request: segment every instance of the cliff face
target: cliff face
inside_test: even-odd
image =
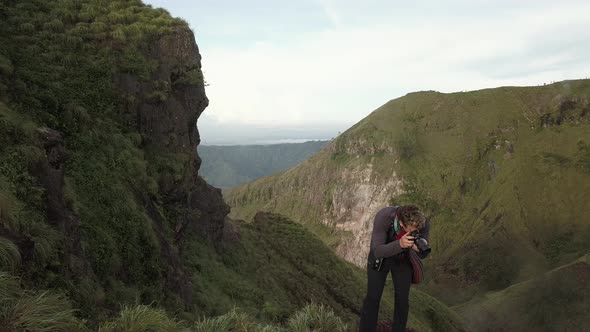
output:
[[[148,7],[139,1],[85,2],[52,2],[30,0],[0,5],[0,141],[0,236],[17,245],[22,259],[21,278],[33,287],[65,289],[87,316],[99,316],[101,310],[117,310],[120,303],[130,303],[139,298],[144,303],[157,302],[168,309],[192,311],[194,303],[195,262],[189,260],[186,246],[191,242],[209,246],[220,252],[238,238],[226,217],[230,209],[223,201],[220,190],[208,185],[198,174],[201,162],[196,152],[200,140],[196,122],[208,104],[201,67],[201,57],[192,32],[184,21],[172,18],[165,10]]]
[[[331,195],[331,206],[324,211],[321,222],[327,225],[334,223],[336,228],[349,232],[350,236],[343,239],[336,249],[338,255],[360,267],[364,267],[368,255],[374,215],[378,210],[387,205],[391,195],[401,195],[403,191],[403,183],[401,177],[393,170],[389,176],[382,178],[375,176],[372,163],[365,166],[342,170],[335,182]]]
[[[147,58],[159,65],[148,81],[131,74],[115,74],[115,86],[127,100],[125,112],[135,123],[142,137],[144,149],[154,158],[158,152],[164,152],[165,157],[184,155],[178,176],[169,172],[161,172],[158,176],[159,189],[168,206],[181,206],[188,211],[181,220],[176,220],[175,231],[176,241],[182,240],[184,232],[189,228],[202,232],[217,245],[221,244],[225,217],[229,212],[229,208],[223,201],[220,190],[207,184],[198,174],[201,161],[196,151],[200,138],[196,123],[199,117],[208,105],[201,68],[201,57],[192,32],[188,27],[181,25],[174,27],[173,32],[161,37],[148,47]]]
[[[159,193],[162,198],[163,208],[178,212],[177,218],[171,220],[174,234],[173,239],[167,238],[165,222],[157,212],[152,197],[144,194],[139,195],[153,223],[154,229],[157,233],[163,256],[169,263],[168,283],[189,305],[192,301],[191,273],[184,267],[180,256],[186,233],[198,233],[204,235],[219,249],[223,248],[224,220],[230,209],[222,199],[221,190],[208,185],[198,174],[201,162],[196,149],[200,141],[197,125],[198,118],[208,105],[201,68],[201,57],[193,33],[186,25],[173,26],[172,32],[165,34],[146,48],[145,59],[157,63],[157,67],[147,80],[132,74],[117,73],[114,77],[115,88],[127,101],[123,112],[136,127],[142,138],[142,147],[146,152],[148,162],[167,165],[170,161],[161,159],[171,158],[176,159],[173,171],[165,168],[154,174],[159,187]],[[225,233],[228,240],[232,237],[230,231]]]

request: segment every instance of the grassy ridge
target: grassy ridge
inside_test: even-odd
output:
[[[588,254],[571,263],[534,278],[511,286],[501,291],[490,293],[454,308],[468,321],[469,326],[475,330],[484,330],[482,329],[521,331],[527,330],[558,331],[583,330],[590,325],[590,318],[587,305],[584,300],[590,296],[590,289],[588,281],[590,277],[590,259]]]

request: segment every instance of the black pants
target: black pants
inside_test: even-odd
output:
[[[388,274],[391,272],[394,285],[394,308],[393,327],[392,332],[405,332],[409,309],[409,294],[412,278],[412,268],[408,259],[404,255],[402,260],[396,257],[385,258],[381,271],[373,270],[370,264],[367,265],[368,282],[366,295],[361,312],[359,332],[374,332],[376,328],[381,297]]]

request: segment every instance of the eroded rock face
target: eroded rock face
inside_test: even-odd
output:
[[[198,174],[201,161],[197,154],[197,145],[201,142],[196,124],[197,120],[208,104],[201,67],[201,57],[192,32],[187,26],[176,26],[172,33],[163,36],[151,44],[145,56],[159,65],[148,80],[129,74],[116,74],[113,79],[126,103],[125,118],[129,125],[136,127],[142,137],[142,144],[149,162],[166,164],[175,163],[173,168],[182,170],[176,173],[164,171],[157,174],[160,194],[164,208],[179,211],[177,220],[166,220],[175,224],[173,240],[167,237],[165,222],[161,218],[150,197],[144,194],[140,196],[153,223],[153,227],[158,237],[163,257],[167,262],[168,270],[166,280],[167,287],[180,295],[187,304],[192,303],[192,288],[190,274],[182,263],[183,242],[188,234],[199,233],[210,240],[221,251],[225,246],[224,239],[235,239],[227,234],[232,230],[223,231],[229,209],[223,200],[221,190],[206,183]]]
[[[395,167],[391,169],[389,175],[375,169],[375,164],[379,162],[373,157],[366,163],[350,163],[336,172],[325,169],[320,169],[313,172],[315,180],[323,179],[324,183],[316,183],[309,188],[331,188],[328,194],[320,190],[310,190],[318,199],[309,201],[312,205],[321,206],[318,202],[328,198],[328,203],[322,206],[320,219],[322,223],[349,232],[351,236],[344,238],[334,250],[338,255],[348,261],[362,268],[366,266],[374,217],[379,210],[389,204],[390,199],[403,193],[403,179],[396,171]],[[397,154],[392,147],[384,143],[375,144],[365,139],[350,139],[343,142],[337,141],[327,146],[324,152],[332,156],[341,154],[351,158],[364,158],[378,154],[382,154],[384,158],[390,158],[397,164]]]
[[[197,120],[209,103],[205,93],[203,76],[201,70],[201,57],[192,32],[187,26],[175,26],[173,32],[163,36],[149,47],[146,57],[159,64],[149,79],[144,80],[129,74],[118,74],[113,78],[122,95],[128,101],[126,113],[130,123],[135,124],[142,137],[143,146],[152,154],[161,154],[167,158],[172,158],[172,154],[185,156],[176,162],[182,163],[183,174],[159,174],[159,188],[167,206],[180,207],[187,212],[182,220],[176,220],[176,241],[181,243],[187,230],[191,229],[201,232],[219,246],[222,240],[225,215],[229,214],[229,208],[222,199],[221,190],[209,185],[197,175],[201,162],[195,149],[201,140],[196,126]]]
[[[46,191],[45,200],[47,215],[47,221],[56,229],[62,233],[68,241],[64,242],[63,254],[64,264],[59,267],[59,273],[71,280],[79,281],[85,277],[94,278],[94,273],[88,261],[84,256],[81,242],[80,219],[66,205],[64,194],[64,185],[65,163],[69,157],[64,144],[63,135],[58,131],[45,127],[37,128],[37,147],[45,152],[39,158],[29,166],[31,174],[36,177]],[[16,242],[24,253],[23,259],[29,260],[35,243],[26,236],[21,235],[19,241]],[[33,244],[29,251],[28,244]]]
[[[336,249],[338,255],[360,267],[364,267],[368,256],[371,234],[373,226],[373,218],[379,210],[387,205],[390,198],[402,193],[403,182],[393,169],[391,176],[386,179],[374,176],[373,164],[369,164],[364,167],[343,170],[338,176],[337,184],[332,193],[331,208],[324,211],[322,222],[326,224],[334,223],[335,227],[348,231],[352,234],[352,238],[342,241]]]

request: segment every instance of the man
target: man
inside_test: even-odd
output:
[[[377,212],[374,221],[367,267],[368,281],[367,294],[363,302],[360,320],[360,332],[374,332],[376,328],[380,301],[387,276],[391,271],[395,291],[394,304],[393,332],[405,332],[409,309],[409,292],[412,280],[412,268],[408,256],[408,250],[415,250],[420,258],[426,258],[427,254],[421,254],[414,243],[414,237],[408,235],[417,229],[423,238],[428,241],[430,227],[429,222],[418,208],[412,204],[405,206],[388,206]],[[375,269],[373,265],[376,258],[384,258],[380,271]]]

